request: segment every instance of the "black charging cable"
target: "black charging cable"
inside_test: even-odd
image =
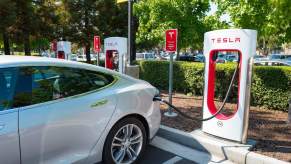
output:
[[[237,72],[239,68],[239,63],[238,63],[236,68],[233,74],[230,85],[229,86],[225,97],[222,104],[219,108],[219,109],[216,113],[209,117],[204,119],[198,119],[187,115],[180,110],[176,107],[167,101],[161,98],[162,97],[157,97],[157,96],[153,98],[153,101],[159,101],[167,105],[175,110],[182,116],[188,119],[202,121],[207,121],[212,119],[221,113],[223,110],[227,100],[229,97],[232,86],[233,87],[236,75],[237,75]]]

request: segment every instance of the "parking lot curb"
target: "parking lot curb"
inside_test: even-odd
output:
[[[179,130],[165,126],[161,125],[157,135],[171,141],[191,148],[208,153],[213,156],[217,156],[223,158],[224,160],[228,160],[240,164],[254,164],[252,163],[261,164],[289,164],[286,162],[250,151],[250,150],[255,144],[255,140],[248,140],[248,144],[241,144],[225,140],[206,134],[200,130],[196,130],[189,133]]]

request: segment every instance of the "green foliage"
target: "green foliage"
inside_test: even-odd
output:
[[[11,25],[12,25],[16,15],[15,14],[15,3],[10,0],[1,0],[0,3],[0,9],[1,7],[0,14],[0,19],[1,17],[0,26],[0,32],[2,33],[7,28]]]
[[[204,18],[204,22],[206,29],[207,27],[207,31],[216,30],[222,29],[226,29],[230,27],[229,26],[228,22],[224,21],[221,21],[220,19],[220,15],[218,14],[215,14],[207,16]]]
[[[164,39],[164,34],[165,30],[172,28],[177,28],[179,32],[178,38],[179,36],[178,48],[185,48],[189,47],[196,48],[202,48],[203,34],[206,30],[203,23],[203,19],[205,16],[206,11],[208,11],[209,7],[209,1],[183,0],[144,0],[137,3],[134,8],[134,13],[139,21],[139,26],[137,34],[137,44],[142,48],[146,48],[160,45],[162,47]]]
[[[270,109],[287,110],[288,100],[291,99],[291,67],[279,67],[255,66],[253,74],[253,78],[251,92],[251,101],[252,105],[256,105],[263,106]],[[199,96],[203,96],[204,72],[204,63],[174,62],[174,70],[173,89],[187,94],[190,93]],[[164,90],[168,90],[168,78],[169,62],[165,61],[142,61],[138,63],[140,66],[140,78],[149,82],[158,88]],[[217,66],[216,79],[216,92],[215,94],[218,99],[223,99],[225,95],[229,85],[235,68],[235,64],[221,64]],[[236,101],[237,89],[236,84],[230,96],[230,101]]]
[[[291,98],[291,67],[270,67],[266,66],[264,67],[255,67],[255,73],[253,77],[252,90],[252,96],[253,104],[258,105],[262,105],[267,107],[276,109],[287,110],[287,106],[288,102]]]
[[[250,1],[240,0],[215,0],[215,2],[218,6],[218,14],[228,13],[230,16],[234,27],[239,28],[245,28],[254,29],[258,31],[258,38],[259,48],[263,49],[263,51],[267,51],[269,49],[280,47],[282,43],[287,43],[291,41],[291,19],[290,15],[291,9],[291,0],[254,0]]]
[[[127,18],[127,14],[126,6],[117,6],[115,0],[63,0],[60,6],[66,11],[58,11],[62,21],[64,21],[61,26],[59,26],[62,38],[66,38],[68,40],[76,43],[80,46],[85,47],[88,64],[90,61],[90,47],[92,47],[93,38],[96,34],[102,38],[110,36],[124,36],[126,33]]]

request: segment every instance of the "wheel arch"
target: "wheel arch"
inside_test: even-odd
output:
[[[139,114],[135,113],[131,114],[124,116],[117,121],[113,126],[117,124],[122,120],[126,119],[127,118],[135,118],[142,122],[142,123],[144,126],[146,131],[147,139],[147,143],[149,142],[150,138],[150,134],[149,125],[146,119],[146,118]]]

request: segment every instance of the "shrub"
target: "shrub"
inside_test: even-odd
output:
[[[255,66],[253,72],[251,94],[251,104],[265,107],[269,109],[274,109],[286,111],[288,106],[288,100],[291,99],[291,67],[281,67]],[[173,66],[174,73],[173,74],[173,89],[180,92],[189,93],[199,96],[203,95],[204,73],[204,63],[193,63],[176,61]],[[140,67],[140,78],[149,82],[158,88],[164,90],[168,90],[168,79],[169,61],[140,61],[138,63]],[[223,99],[227,90],[233,73],[236,66],[235,64],[218,64],[216,70],[216,97],[219,99]],[[236,84],[230,96],[230,101],[236,101],[237,89]]]

